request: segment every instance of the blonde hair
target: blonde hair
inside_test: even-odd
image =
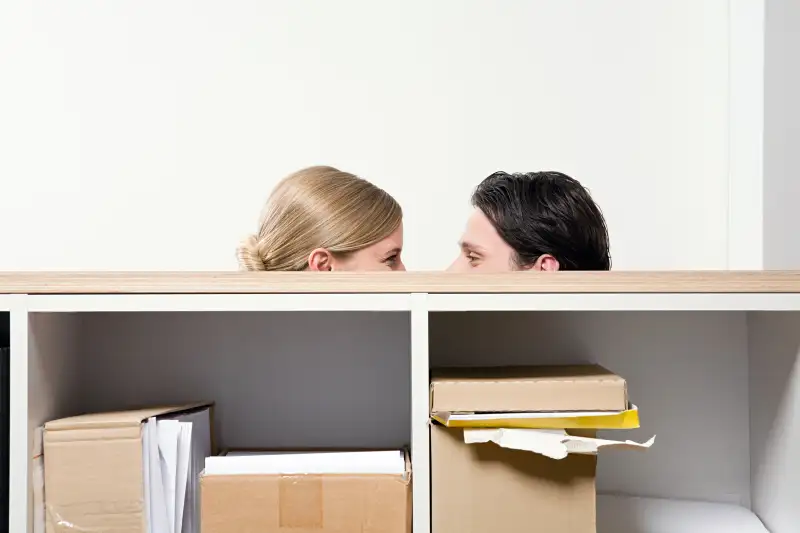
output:
[[[317,166],[301,170],[283,179],[275,188],[269,198],[262,214],[258,233],[247,238],[236,251],[241,271],[299,271],[307,269],[309,256],[314,249],[323,248],[334,254],[345,255],[370,246],[388,237],[400,226],[402,219],[402,208],[388,193],[369,182],[354,175],[326,166]]]

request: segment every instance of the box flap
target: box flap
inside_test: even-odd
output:
[[[46,431],[54,431],[88,429],[99,429],[133,427],[137,426],[151,417],[155,417],[203,408],[210,407],[214,404],[210,402],[202,403],[197,403],[178,406],[151,407],[142,409],[100,413],[93,413],[75,416],[47,422],[44,427]]]
[[[623,378],[598,365],[572,365],[566,366],[510,367],[436,369],[432,371],[430,395],[432,413],[448,412],[452,413],[566,411],[624,411],[628,408],[627,385]]]

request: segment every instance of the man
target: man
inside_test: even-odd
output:
[[[497,272],[517,270],[549,271],[566,270],[609,270],[611,264],[607,226],[601,211],[587,190],[577,180],[558,172],[505,173],[496,172],[484,180],[473,193],[472,202],[475,210],[469,219],[460,243],[461,253],[448,270],[458,272],[468,271]]]

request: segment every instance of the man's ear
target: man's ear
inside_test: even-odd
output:
[[[332,270],[333,264],[333,256],[329,251],[323,248],[319,248],[314,250],[313,250],[309,256],[308,262],[310,271],[328,271]]]
[[[544,254],[539,256],[535,262],[529,266],[525,267],[525,270],[543,271],[547,271],[552,272],[560,270],[560,266],[558,260],[553,256],[549,254]]]

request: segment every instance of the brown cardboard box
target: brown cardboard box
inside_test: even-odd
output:
[[[625,411],[628,407],[627,385],[625,380],[598,365],[577,365],[573,366],[560,366],[440,369],[432,371],[431,390],[431,412],[526,412],[549,411]]]
[[[435,372],[431,384],[431,415],[450,428],[434,423],[431,428],[432,533],[596,533],[596,502],[595,479],[598,450],[603,447],[640,449],[651,447],[653,439],[644,444],[595,439],[596,427],[638,427],[638,410],[629,406],[625,380],[597,365],[522,368],[464,369]],[[543,411],[547,416],[536,418]]]
[[[43,433],[46,523],[46,533],[85,531],[109,533],[143,533],[147,531],[144,496],[143,423],[152,417],[171,416],[203,410],[210,412],[211,404],[204,403],[184,406],[155,408],[121,412],[90,414],[52,421],[45,424]]]
[[[463,429],[432,425],[431,433],[432,533],[595,533],[595,487],[596,455],[569,455],[566,459],[556,460],[525,451],[507,449],[492,443],[482,444],[464,444]]]
[[[411,475],[410,462],[406,458],[406,472],[398,475],[380,474],[329,474],[307,475],[267,474],[205,475],[201,478],[201,515],[202,533],[350,533],[411,533]]]

